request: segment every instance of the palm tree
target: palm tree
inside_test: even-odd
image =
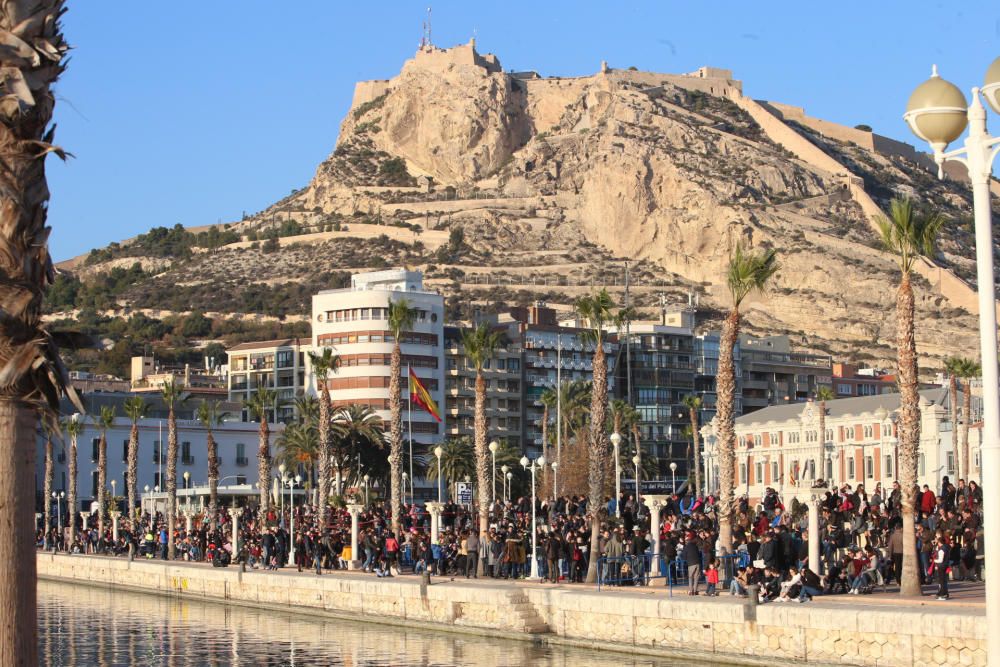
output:
[[[336,486],[336,494],[341,496],[343,483],[348,479],[347,475],[351,469],[351,462],[357,461],[370,469],[376,462],[380,463],[384,462],[384,426],[383,421],[372,408],[356,404],[350,404],[339,409],[333,416],[332,431],[333,442],[332,459],[337,471]]]
[[[911,279],[914,262],[922,255],[929,256],[933,254],[937,237],[944,219],[937,215],[917,215],[908,199],[894,199],[891,203],[889,218],[882,217],[877,220],[882,243],[886,251],[896,256],[901,275],[896,298],[898,379],[900,390],[899,444],[898,448],[904,547],[900,593],[904,596],[916,596],[921,594],[921,589],[916,550],[915,513],[920,421],[917,362],[914,332],[914,296]]]
[[[44,524],[46,532],[51,528],[51,513],[52,487],[54,471],[53,448],[53,429],[51,421],[43,417],[40,421],[45,439],[45,449],[44,453],[45,459],[43,490]]]
[[[174,535],[176,516],[176,506],[178,439],[175,406],[185,398],[182,394],[182,386],[171,380],[164,383],[161,389],[161,396],[168,409],[168,432],[167,465],[165,485],[167,496],[168,550],[168,559],[173,561],[175,552]]]
[[[814,480],[825,477],[826,437],[826,427],[827,401],[833,400],[835,396],[831,388],[827,386],[820,386],[816,392],[816,400],[818,405],[819,431],[817,440],[819,444],[818,449],[818,455],[814,464],[814,472],[813,476]]]
[[[328,496],[330,488],[330,460],[332,455],[331,412],[331,404],[327,381],[330,374],[338,371],[341,365],[341,358],[329,348],[323,348],[322,353],[318,354],[310,352],[309,357],[316,379],[319,398],[318,429],[319,447],[318,483],[319,525],[326,531],[328,507]]]
[[[98,447],[98,464],[97,505],[98,531],[103,534],[105,509],[105,495],[107,471],[107,430],[113,427],[116,414],[115,406],[102,406],[96,422],[100,432]]]
[[[454,438],[448,438],[441,446],[443,451],[441,458],[441,475],[446,484],[450,485],[470,477],[475,473],[474,454],[473,442],[466,436]],[[427,468],[427,480],[438,480],[438,467],[436,461]]]
[[[268,419],[268,412],[277,413],[277,392],[267,389],[258,382],[258,387],[254,393],[244,401],[244,406],[259,423],[258,474],[260,493],[259,521],[261,529],[265,528],[264,523],[270,507],[270,482],[272,466],[270,451],[270,437]]]
[[[780,267],[775,250],[746,251],[740,243],[735,249],[730,259],[727,272],[727,285],[732,301],[732,308],[724,322],[721,335],[717,379],[717,424],[719,447],[720,502],[719,507],[720,541],[724,552],[729,553],[732,549],[732,526],[731,519],[734,501],[735,463],[735,374],[733,358],[733,350],[738,338],[740,327],[740,306],[751,293],[764,291]]]
[[[558,392],[551,388],[547,388],[541,394],[539,399],[543,407],[543,413],[541,423],[542,449],[542,454],[548,462],[550,459],[548,436],[548,424],[551,410],[556,407],[558,399]],[[548,488],[548,467],[543,470],[543,476],[542,489]],[[553,487],[551,493],[553,498],[558,497],[558,490]],[[557,425],[557,431],[561,426]]]
[[[594,350],[590,411],[591,418],[588,445],[588,486],[589,496],[588,507],[591,517],[591,542],[590,553],[595,554],[599,552],[599,534],[608,444],[606,429],[606,420],[608,401],[607,363],[604,348],[604,327],[616,322],[615,304],[605,289],[598,293],[580,298],[576,304],[576,311],[586,323],[588,330],[581,338],[592,345]],[[595,583],[597,575],[597,558],[591,558],[587,576],[587,583]]]
[[[972,478],[969,455],[969,430],[972,419],[971,408],[971,381],[981,376],[981,364],[972,359],[964,358],[958,370],[958,374],[964,381],[962,390],[963,394],[963,416],[961,461],[960,472],[966,476],[967,482]],[[956,459],[960,458],[956,452]],[[953,422],[953,431],[955,426]]]
[[[694,499],[700,497],[702,485],[701,484],[701,457],[700,448],[699,415],[703,402],[699,396],[691,394],[685,396],[682,400],[683,405],[688,408],[693,454],[694,477],[695,481],[693,492]]]
[[[388,326],[393,339],[390,374],[390,467],[391,513],[392,530],[397,536],[401,534],[402,525],[401,520],[402,496],[401,492],[402,452],[402,413],[400,380],[401,368],[401,354],[400,343],[401,337],[413,327],[416,317],[416,309],[411,307],[406,299],[390,301],[388,312]]]
[[[130,436],[127,453],[126,484],[128,515],[129,520],[132,521],[136,519],[137,475],[139,438],[139,429],[138,424],[139,420],[145,417],[149,406],[144,399],[138,396],[133,396],[123,402],[123,409],[131,424]]]
[[[481,323],[475,329],[462,331],[461,339],[465,355],[472,363],[476,371],[475,395],[474,432],[475,455],[477,478],[480,541],[486,542],[489,520],[488,490],[491,478],[489,455],[487,448],[488,430],[485,405],[486,401],[486,383],[483,373],[483,368],[494,356],[501,343],[501,333],[492,330],[486,323]],[[483,575],[485,571],[484,559],[478,559],[478,574]]]
[[[318,430],[315,424],[307,422],[297,422],[288,425],[276,442],[278,450],[275,458],[278,465],[283,464],[290,469],[296,469],[301,466],[311,473],[320,457],[320,444]]]
[[[83,430],[83,422],[75,415],[63,421],[63,427],[69,437],[70,445],[68,469],[67,509],[69,530],[68,537],[68,544],[72,545],[75,538],[75,520],[77,501],[78,447],[77,449],[78,439]]]
[[[50,229],[46,224],[48,196],[44,158],[50,152],[64,158],[65,153],[53,144],[54,126],[50,127],[55,98],[52,87],[64,68],[64,56],[69,48],[62,36],[61,16],[65,10],[64,0],[12,0],[1,4],[0,25],[5,46],[0,59],[5,83],[0,94],[0,143],[3,147],[2,206],[3,287],[0,308],[4,312],[0,364],[4,368],[2,412],[4,429],[0,460],[0,504],[5,510],[9,530],[0,573],[0,588],[6,592],[0,616],[0,655],[6,664],[37,665],[36,574],[34,543],[35,460],[37,409],[41,405],[51,419],[59,412],[58,396],[64,387],[65,374],[54,339],[41,324],[42,299],[54,276],[47,246]],[[70,387],[66,392],[78,402]]]
[[[197,408],[196,417],[205,429],[206,433],[206,450],[207,472],[210,495],[208,513],[209,519],[214,526],[217,519],[218,501],[219,461],[216,442],[212,431],[213,427],[222,423],[225,413],[220,413],[218,402],[203,400]]]

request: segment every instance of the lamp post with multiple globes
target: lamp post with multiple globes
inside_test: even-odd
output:
[[[965,164],[972,185],[975,231],[983,402],[983,423],[981,457],[985,567],[991,572],[1000,572],[1000,373],[997,355],[997,332],[990,183],[993,163],[1000,151],[1000,137],[993,137],[987,133],[985,100],[992,110],[1000,115],[1000,57],[987,68],[983,87],[972,89],[972,101],[970,105],[958,87],[940,77],[935,66],[929,79],[916,88],[909,99],[904,119],[916,135],[930,144],[942,178],[945,161],[955,161]],[[1000,576],[986,577],[986,628],[1000,627]],[[1000,667],[1000,632],[986,632],[988,666]],[[963,147],[946,152],[947,146],[961,136],[967,126],[969,130]]]

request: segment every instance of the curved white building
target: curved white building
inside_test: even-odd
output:
[[[353,275],[351,288],[322,291],[312,297],[312,344],[315,352],[329,346],[341,357],[342,367],[327,380],[333,408],[355,403],[370,406],[385,420],[388,429],[390,395],[389,388],[391,357],[394,341],[388,327],[388,309],[390,302],[404,299],[418,312],[412,330],[405,333],[401,339],[402,369],[400,382],[403,404],[403,430],[405,439],[408,433],[407,410],[409,399],[407,367],[412,367],[444,415],[444,299],[440,294],[424,291],[420,272],[397,269]],[[442,439],[445,428],[432,416],[414,404],[412,412],[412,428],[415,452]],[[307,375],[311,391],[316,392],[315,378],[310,370]]]

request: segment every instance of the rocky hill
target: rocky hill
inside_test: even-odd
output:
[[[621,292],[624,260],[630,260],[634,299],[650,317],[662,299],[677,303],[697,294],[703,329],[715,325],[725,304],[724,267],[735,242],[779,249],[783,268],[772,293],[750,304],[747,319],[751,332],[792,334],[798,346],[860,361],[892,361],[894,263],[879,249],[872,218],[895,195],[906,195],[948,217],[938,258],[920,268],[917,342],[929,368],[949,354],[975,355],[977,349],[970,194],[964,183],[935,179],[925,155],[869,132],[808,118],[801,109],[749,99],[729,71],[704,68],[687,76],[616,69],[604,65],[591,77],[563,78],[504,72],[496,56],[479,54],[471,43],[449,49],[422,48],[393,79],[359,83],[335,148],[308,185],[264,211],[163,248],[143,238],[94,253],[72,269],[98,282],[109,267],[141,262],[142,277],[116,291],[112,307],[304,315],[312,290],[341,285],[349,272],[400,264],[424,269],[430,283],[448,295],[452,316],[462,316],[472,300],[490,307],[539,299],[568,306],[574,298],[602,285]]]

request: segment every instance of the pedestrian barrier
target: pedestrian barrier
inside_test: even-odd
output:
[[[654,579],[665,579],[667,574],[663,571],[660,554],[643,554],[635,556],[629,555],[618,557],[602,557],[598,559],[597,578],[597,585],[598,591],[604,586],[646,586]]]

